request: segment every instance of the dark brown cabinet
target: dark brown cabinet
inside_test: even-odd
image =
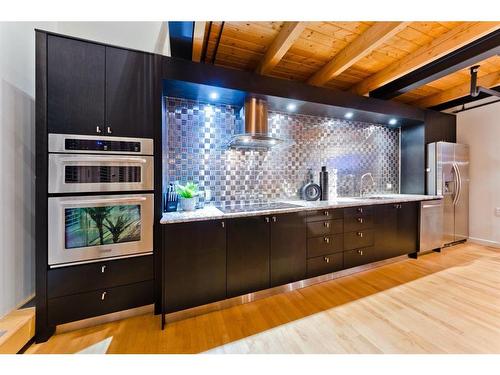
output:
[[[232,297],[268,288],[270,284],[270,231],[271,229],[269,216],[257,216],[253,217],[236,218],[228,221],[227,230],[227,297]]]
[[[74,134],[153,138],[154,108],[155,97],[154,58],[151,54],[117,48],[56,36],[49,36],[47,46],[48,69],[47,74],[47,124],[49,133],[70,133]]]
[[[165,225],[163,233],[164,271],[163,289],[164,293],[164,312],[172,312],[224,299],[226,295],[226,222],[219,220],[206,221]]]
[[[306,217],[305,213],[298,212],[289,214],[275,215],[271,217],[270,244],[270,286],[272,287],[304,279],[306,275],[306,226],[305,221]]]

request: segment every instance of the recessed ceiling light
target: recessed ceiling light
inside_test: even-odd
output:
[[[219,96],[217,92],[211,92],[209,95],[210,99],[214,100],[218,99]]]
[[[349,119],[353,117],[353,112],[347,112],[344,116],[345,118]]]
[[[296,104],[292,103],[289,103],[287,106],[287,110],[290,111],[295,111],[297,107]]]
[[[392,125],[398,124],[397,123],[397,119],[393,118],[389,120],[389,124]]]

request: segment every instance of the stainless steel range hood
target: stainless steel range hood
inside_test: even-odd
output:
[[[268,149],[277,145],[283,144],[284,140],[268,135],[268,117],[267,102],[262,99],[254,97],[249,97],[245,100],[245,104],[241,111],[241,117],[244,121],[244,130],[236,133],[231,139],[228,144],[228,148],[239,149]]]

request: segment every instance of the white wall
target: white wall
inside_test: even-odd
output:
[[[470,145],[470,211],[469,215],[470,239],[485,244],[500,247],[500,216],[495,216],[495,208],[500,208],[500,102],[462,112],[457,115],[457,142]]]
[[[47,30],[145,51],[169,54],[168,32],[165,22],[38,22],[0,22],[0,317],[17,307],[31,297],[34,293],[34,177],[35,159],[34,155],[35,73],[35,28]]]

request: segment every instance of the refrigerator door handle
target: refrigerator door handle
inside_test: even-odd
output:
[[[453,163],[453,169],[455,173],[456,183],[456,187],[455,196],[453,200],[453,205],[456,205],[458,202],[460,198],[461,188],[462,188],[461,184],[462,184],[460,172],[457,163]]]

